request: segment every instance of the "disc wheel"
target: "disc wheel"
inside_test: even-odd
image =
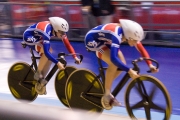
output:
[[[138,78],[131,81],[127,87],[125,94],[125,102],[127,111],[129,115],[132,119],[136,119],[137,114],[141,113],[141,115],[142,117],[147,119],[148,120],[153,120],[158,118],[158,120],[169,120],[171,114],[172,106],[170,96],[166,88],[161,81],[154,77],[149,75],[143,75]],[[158,111],[159,115],[157,116],[156,112],[157,113]]]
[[[36,93],[34,85],[35,87],[36,80],[34,80],[34,76],[35,72],[34,69],[31,68],[29,64],[23,62],[20,62],[13,64],[9,70],[8,75],[8,85],[11,92],[14,97],[18,100],[25,102],[30,102],[34,101],[37,97],[38,94]]]
[[[104,89],[101,82],[94,73],[86,69],[79,69],[81,70],[76,70],[70,75],[66,84],[65,93],[66,91],[66,98],[71,109],[79,109],[94,112],[102,112],[103,110],[103,108],[101,104],[101,98],[104,92]]]
[[[68,76],[74,71],[76,70],[76,68],[72,66],[66,66],[65,70],[60,70],[57,74],[55,80],[55,90],[58,97],[61,102],[64,106],[69,107],[69,106],[66,99],[65,92],[65,87]]]

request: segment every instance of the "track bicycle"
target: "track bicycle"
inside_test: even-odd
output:
[[[8,85],[10,90],[12,94],[17,100],[21,101],[30,102],[34,101],[37,97],[38,95],[36,91],[35,90],[35,85],[37,81],[34,78],[35,71],[37,70],[37,59],[40,59],[40,57],[36,57],[34,54],[33,50],[30,48],[30,52],[32,56],[31,57],[32,63],[30,66],[28,63],[24,62],[18,62],[13,64],[10,68],[8,74]],[[60,70],[58,69],[57,65],[54,65],[50,70],[48,74],[45,78],[48,82],[49,82],[52,77],[56,72],[58,70],[60,71],[58,71],[55,78],[55,90],[58,97],[61,102],[67,107],[68,107],[68,105],[65,96],[65,85],[67,78],[72,71],[76,70],[76,68],[72,66],[67,66],[66,67],[67,63],[65,59],[66,56],[71,56],[75,54],[70,54],[60,53],[59,52],[57,60],[61,62],[65,66],[65,70]],[[76,53],[74,53],[79,56],[81,61],[82,61],[83,57],[81,54]],[[26,49],[27,44],[23,42],[21,43],[24,49],[25,47]]]
[[[138,111],[143,111],[143,115],[141,114],[142,116],[148,120],[153,120],[158,116],[153,114],[153,112],[159,112],[162,114],[162,119],[165,120],[169,120],[171,113],[172,108],[170,96],[166,88],[161,81],[154,77],[150,75],[140,75],[140,77],[130,81],[126,88],[124,99],[125,99],[125,104],[126,110],[131,119],[137,119],[137,115]],[[103,96],[104,92],[105,71],[107,68],[103,66],[100,59],[98,57],[99,70],[99,74],[97,75],[90,70],[86,69],[79,69],[72,72],[68,78],[66,85],[65,90],[66,99],[69,105],[69,107],[73,110],[80,109],[85,110],[89,112],[101,113],[104,109],[101,104],[101,97]],[[115,87],[112,93],[113,94],[115,98],[128,81],[130,77],[128,73],[126,73]],[[133,60],[132,63],[134,67],[132,68],[139,73],[140,72],[140,68],[138,64],[137,63],[142,61],[147,60],[151,61],[156,64],[157,69],[159,66],[158,62],[153,59],[149,58],[142,58],[141,56],[141,58]],[[147,71],[149,73],[150,71],[151,70]]]

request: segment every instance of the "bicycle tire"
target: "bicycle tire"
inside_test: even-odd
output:
[[[30,102],[34,101],[37,97],[38,94],[37,93],[34,86],[36,82],[36,80],[34,80],[34,73],[35,73],[34,69],[32,69],[30,65],[24,62],[18,62],[14,64],[10,67],[8,74],[8,86],[13,96],[18,100],[22,102]]]
[[[69,105],[72,110],[78,109],[85,110],[89,112],[97,112],[99,113],[103,111],[103,108],[101,104],[101,98],[104,93],[104,89],[102,84],[101,82],[95,74],[89,70],[85,69],[78,69],[80,70],[76,70],[69,76],[67,81],[65,90],[66,94],[66,100],[67,100]],[[89,86],[90,88],[91,89],[87,90]],[[85,92],[86,90],[87,92],[87,93]]]
[[[56,73],[55,82],[55,90],[58,97],[61,102],[64,106],[69,107],[69,106],[66,99],[65,92],[65,88],[66,82],[68,78],[68,77],[71,73],[77,69],[78,68],[76,68],[72,66],[66,66],[65,70],[59,70],[57,74]]]
[[[171,115],[172,107],[170,96],[166,88],[161,81],[154,77],[149,75],[142,75],[138,78],[133,80],[128,84],[125,94],[125,99],[126,109],[129,115],[132,119],[137,119],[135,116],[133,111],[138,109],[140,108],[144,110],[145,110],[145,116],[147,120],[149,120],[157,118],[157,115],[153,114],[153,112],[157,111],[163,113],[164,113],[162,117],[163,120],[169,120]],[[129,105],[133,103],[130,100],[130,93],[132,92],[133,88],[133,86],[140,97],[141,95],[142,99],[143,100],[141,100],[135,104],[131,105]],[[143,88],[146,89],[147,97],[142,91],[142,82],[144,86],[145,85],[149,85]],[[163,101],[157,98],[158,99],[154,99],[157,97],[163,98],[166,100],[164,101]],[[133,96],[133,98],[134,100],[136,96]],[[161,103],[159,103],[157,105],[157,101]],[[157,95],[155,97],[155,94],[159,94]],[[160,90],[158,93],[157,90]],[[151,116],[154,115],[156,116]],[[159,120],[161,119],[160,117]],[[165,103],[165,107],[164,105]],[[149,82],[151,83],[148,83]],[[154,117],[156,118],[153,118]]]

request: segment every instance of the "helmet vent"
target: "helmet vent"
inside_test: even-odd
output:
[[[139,38],[141,37],[139,36],[137,31],[135,31],[134,35]]]
[[[61,26],[63,29],[67,29],[64,27],[66,25],[62,24]]]

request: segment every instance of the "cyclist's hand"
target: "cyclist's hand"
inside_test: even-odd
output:
[[[131,78],[134,79],[138,77],[140,76],[138,75],[136,70],[135,72],[133,69],[132,69],[131,68],[128,72]]]
[[[60,70],[64,70],[65,69],[63,64],[60,62],[58,62],[57,65]]]
[[[150,64],[149,67],[152,73],[155,73],[159,71],[159,69],[157,69],[154,65]]]
[[[79,58],[77,57],[73,58],[75,59],[75,63],[78,64],[82,63],[81,62]]]

